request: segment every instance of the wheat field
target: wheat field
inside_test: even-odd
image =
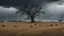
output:
[[[33,23],[27,22],[2,22],[4,23],[0,23],[0,36],[64,36],[64,21],[63,23],[55,22],[37,22]]]

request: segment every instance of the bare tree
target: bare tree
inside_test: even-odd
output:
[[[23,8],[19,8],[19,11],[16,12],[16,14],[19,13],[22,15],[24,15],[24,14],[28,16],[29,19],[30,17],[31,21],[31,22],[35,22],[34,18],[37,16],[41,15],[39,14],[41,13],[45,14],[45,12],[40,10],[42,9],[42,7],[38,5],[32,5],[26,4],[26,6],[25,4]]]

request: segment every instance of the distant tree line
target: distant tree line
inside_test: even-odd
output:
[[[22,20],[17,20],[19,21],[15,20],[7,20],[7,22],[22,22]],[[4,20],[0,20],[0,22],[4,22]]]
[[[7,20],[7,22],[24,22],[21,20]],[[58,22],[62,22],[62,19],[58,19]],[[0,20],[0,22],[4,22],[4,20]],[[36,21],[39,22],[43,22],[41,21]],[[54,22],[53,20],[52,22]]]
[[[3,20],[0,21],[1,22],[3,22]]]
[[[15,20],[8,20],[8,22],[22,22],[22,20],[17,20],[19,21]]]

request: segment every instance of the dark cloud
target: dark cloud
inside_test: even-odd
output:
[[[0,0],[0,5],[3,6],[20,6],[24,4],[29,3],[29,0]]]
[[[17,10],[16,8],[12,7],[7,8],[5,7],[0,6],[0,20],[24,20],[24,17],[26,18],[26,16],[22,16],[20,14],[16,14]]]
[[[26,16],[22,16],[16,15],[15,14],[17,10],[18,9],[13,8],[16,6],[20,7],[21,6],[27,3],[31,4],[38,3],[36,4],[41,4],[45,3],[45,5],[41,7],[45,7],[46,8],[41,10],[43,10],[47,13],[46,14],[42,14],[37,18],[35,19],[38,20],[36,19],[40,20],[38,19],[43,20],[57,20],[61,17],[63,19],[64,19],[63,15],[64,17],[64,12],[63,8],[64,10],[64,5],[59,5],[59,3],[58,5],[59,1],[62,1],[60,0],[0,0],[0,20],[4,20],[13,19],[17,19],[15,20],[19,19],[23,19],[27,17]],[[2,6],[11,6],[9,8],[5,7]],[[63,3],[62,2],[62,4],[63,4]]]
[[[41,3],[40,4],[43,2],[49,2],[58,1],[60,0],[0,0],[0,6],[21,6],[27,3],[31,3],[29,4],[34,3],[39,3],[37,4]]]
[[[55,2],[60,0],[46,0],[49,2]]]
[[[63,5],[59,5],[59,2],[51,2],[53,3],[49,3],[47,4],[45,9],[44,9],[46,13],[46,14],[41,17],[41,18],[46,19],[53,20],[57,20],[61,18],[64,20],[64,9],[63,11],[64,7],[64,3]]]
[[[0,6],[0,20],[12,19],[16,19],[17,17],[17,15],[15,15],[16,9],[12,7],[8,8],[3,8],[5,7]]]

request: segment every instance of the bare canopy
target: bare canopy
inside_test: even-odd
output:
[[[20,10],[16,12],[16,14],[19,13],[22,15],[24,15],[24,14],[28,16],[31,20],[31,22],[35,22],[34,18],[39,15],[40,15],[40,13],[46,14],[45,13],[44,11],[41,11],[42,7],[38,5],[34,4],[35,5],[26,4],[22,7],[24,8],[20,8],[17,10]]]

